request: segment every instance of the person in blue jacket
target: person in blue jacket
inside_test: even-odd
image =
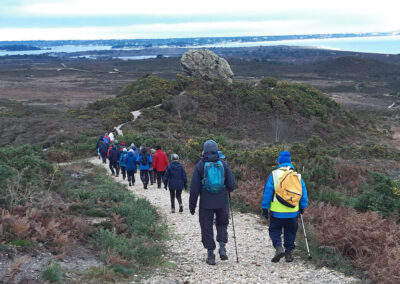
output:
[[[97,141],[96,146],[97,151],[98,155],[98,159],[100,159],[101,154],[100,153],[100,147],[101,145],[104,141],[102,134]]]
[[[292,252],[295,247],[295,240],[298,227],[298,213],[303,214],[304,211],[308,204],[308,197],[305,183],[300,176],[302,188],[302,196],[298,205],[294,208],[286,206],[279,202],[275,196],[275,191],[274,178],[277,185],[280,175],[284,175],[284,171],[278,169],[285,167],[289,169],[295,169],[291,162],[291,154],[287,151],[282,151],[277,161],[278,163],[277,169],[272,172],[268,178],[264,189],[263,198],[261,203],[262,209],[262,214],[266,219],[270,218],[269,235],[276,251],[274,257],[270,260],[273,262],[278,262],[283,257],[285,257],[286,262],[293,262],[293,257]],[[282,239],[281,241],[282,229],[284,233],[284,249],[282,248]],[[269,214],[268,209],[272,212]]]
[[[137,158],[134,152],[134,150],[130,149],[128,153],[124,156],[124,162],[126,169],[127,173],[127,177],[129,184],[129,186],[133,186],[135,182],[135,176],[134,176],[137,170]]]
[[[147,186],[149,182],[149,171],[150,165],[152,162],[152,156],[148,153],[147,149],[143,144],[140,148],[140,150],[139,154],[137,158],[137,164],[139,164],[140,174],[141,179],[143,183],[144,189],[147,189]]]
[[[179,212],[182,213],[183,211],[183,207],[182,200],[181,196],[183,188],[187,189],[187,176],[182,164],[179,163],[179,156],[176,154],[171,154],[171,163],[167,168],[163,178],[164,186],[167,191],[169,187],[171,202],[171,212],[175,214],[175,196],[179,204]]]
[[[123,150],[120,156],[119,163],[119,165],[123,179],[124,181],[126,177],[126,168],[125,157],[128,153],[127,149],[125,148],[123,148]]]
[[[203,245],[208,251],[206,263],[210,265],[215,265],[215,256],[214,251],[216,247],[213,234],[213,221],[214,213],[216,216],[216,227],[217,233],[216,240],[220,243],[219,254],[221,260],[228,260],[225,246],[228,240],[227,228],[229,221],[229,195],[235,188],[235,181],[234,176],[227,162],[219,159],[218,146],[214,140],[209,140],[204,143],[203,150],[203,158],[197,163],[192,176],[190,189],[189,208],[191,214],[194,216],[198,198],[200,195],[199,210],[199,220],[201,229],[202,241]],[[224,171],[224,182],[222,190],[217,193],[211,193],[203,182],[205,173],[205,163],[209,164],[222,164]]]

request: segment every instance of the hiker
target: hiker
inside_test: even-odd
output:
[[[118,166],[120,155],[120,151],[115,148],[117,147],[113,146],[109,152],[109,167],[113,176],[115,175],[117,178],[119,175],[119,164]],[[115,168],[116,172],[114,174],[114,170]]]
[[[107,154],[108,147],[106,143],[107,142],[102,141],[100,144],[99,150],[102,160],[103,164],[106,164]]]
[[[128,153],[127,149],[125,148],[123,148],[121,155],[120,153],[119,165],[123,179],[124,181],[126,177],[126,168],[125,157]]]
[[[114,133],[111,131],[108,136],[110,140],[110,142],[114,142],[115,138]]]
[[[98,155],[98,159],[102,158],[101,157],[100,150],[101,143],[104,142],[103,136],[101,135],[97,141],[96,146],[97,151]]]
[[[194,215],[198,197],[200,194],[199,213],[199,219],[201,230],[203,246],[208,250],[208,255],[205,263],[211,265],[215,265],[215,256],[214,251],[216,247],[213,234],[213,220],[214,212],[216,215],[216,227],[217,233],[216,240],[220,243],[219,253],[221,260],[227,260],[228,258],[225,246],[228,240],[227,228],[229,221],[229,198],[230,194],[235,188],[235,180],[232,172],[228,164],[224,161],[219,159],[218,150],[218,146],[216,142],[212,140],[204,142],[202,158],[196,165],[192,177],[190,189],[189,208],[191,214]]]
[[[118,140],[115,139],[114,141],[114,145],[119,152],[121,148],[121,145],[118,141]]]
[[[149,168],[149,172],[150,184],[153,185],[154,183],[155,177],[155,173],[153,165],[153,163],[152,163]],[[150,152],[151,155],[154,162],[154,155],[156,152],[156,150],[155,149],[151,149]]]
[[[109,137],[107,133],[106,132],[103,138],[104,142],[107,144],[107,148],[110,143],[111,142]]]
[[[270,260],[277,263],[284,256],[286,262],[293,262],[293,257],[292,252],[295,247],[295,239],[298,226],[297,220],[299,212],[303,214],[305,208],[307,207],[308,201],[306,186],[301,176],[294,171],[294,167],[291,162],[291,154],[287,151],[282,151],[277,159],[278,165],[276,170],[272,171],[266,183],[261,204],[262,208],[262,216],[270,219],[269,234],[276,251],[274,257]],[[283,230],[284,238],[284,248],[283,250],[281,236]],[[269,208],[271,213],[267,212]]]
[[[139,152],[137,148],[136,148],[134,143],[132,143],[131,146],[131,148],[134,152],[137,157],[139,153]]]
[[[167,168],[164,177],[164,181],[163,179],[165,189],[170,191],[171,205],[171,213],[175,213],[175,196],[179,204],[179,212],[182,213],[183,211],[183,207],[182,200],[181,196],[183,188],[187,189],[187,176],[185,171],[183,167],[179,162],[179,156],[176,154],[171,154],[171,164]]]
[[[165,171],[167,167],[169,164],[168,159],[166,153],[161,150],[161,146],[157,146],[156,148],[156,152],[154,155],[154,163],[153,161],[154,170],[156,171],[157,181],[157,187],[160,188],[161,188],[161,182],[165,173]]]
[[[137,165],[136,167],[137,162],[136,160],[137,158],[134,152],[134,150],[130,149],[128,153],[124,156],[124,162],[126,169],[127,173],[127,177],[129,184],[129,186],[133,186],[135,183],[135,176],[134,176],[137,170]]]
[[[137,159],[137,164],[139,164],[140,172],[140,177],[143,183],[144,189],[147,189],[147,187],[149,180],[149,169],[150,165],[153,161],[151,156],[147,151],[146,147],[143,144],[140,148],[139,156],[138,154]]]

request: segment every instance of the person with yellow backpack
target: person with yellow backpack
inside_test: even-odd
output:
[[[287,151],[282,151],[277,161],[279,166],[269,176],[264,189],[263,199],[261,203],[262,209],[262,216],[270,219],[269,234],[276,251],[274,257],[270,260],[277,263],[283,256],[287,262],[293,262],[293,257],[292,252],[295,247],[295,240],[298,227],[297,221],[299,213],[303,214],[304,210],[308,204],[308,199],[306,186],[300,174],[294,171],[294,167],[291,162],[291,154]],[[283,250],[281,236],[283,231],[284,237],[284,248]]]

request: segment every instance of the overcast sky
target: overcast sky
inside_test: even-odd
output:
[[[200,37],[211,36],[253,36],[299,34],[400,31],[399,1],[391,0],[369,1],[336,0],[332,1],[320,0],[206,0],[166,0],[160,1],[142,0],[0,0],[0,40],[44,40],[67,39],[123,39],[146,38]]]

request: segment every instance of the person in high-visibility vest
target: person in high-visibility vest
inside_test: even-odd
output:
[[[293,257],[292,252],[295,247],[295,240],[298,227],[298,222],[297,222],[299,211],[302,215],[308,204],[308,199],[306,186],[300,175],[298,175],[301,183],[301,187],[302,195],[298,204],[292,208],[281,203],[276,196],[275,191],[285,172],[285,169],[290,170],[294,170],[294,167],[291,162],[291,154],[287,151],[282,151],[277,161],[278,163],[277,169],[272,172],[268,178],[264,189],[263,198],[261,203],[262,209],[262,214],[267,220],[270,219],[269,234],[276,251],[274,257],[270,260],[273,262],[278,262],[283,257],[285,257],[286,262],[293,262]],[[284,234],[284,249],[282,246],[282,229]]]

